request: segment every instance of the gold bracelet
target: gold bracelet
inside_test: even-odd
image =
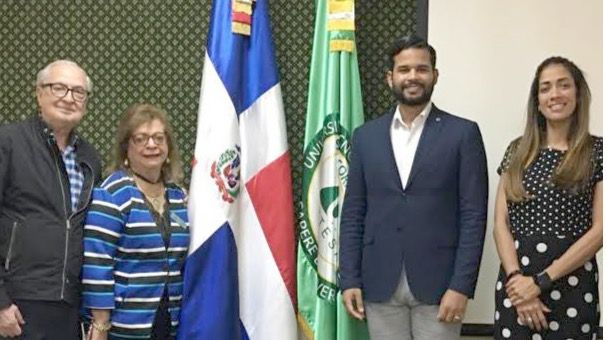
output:
[[[93,320],[91,323],[91,327],[101,332],[106,332],[110,330],[111,328],[112,327],[110,322],[102,323],[97,323],[97,322]]]

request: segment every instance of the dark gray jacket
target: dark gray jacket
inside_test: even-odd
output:
[[[37,116],[0,128],[0,266],[0,309],[8,306],[16,299],[56,301],[65,301],[73,305],[79,304],[80,290],[80,274],[83,257],[82,237],[84,219],[94,185],[100,181],[101,175],[100,159],[95,149],[81,138],[75,137],[77,160],[84,173],[84,183],[77,211],[72,213],[69,182],[62,158],[51,131],[41,119]]]

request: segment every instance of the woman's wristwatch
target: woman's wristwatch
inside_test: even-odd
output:
[[[100,323],[93,320],[91,323],[91,327],[96,330],[102,332],[106,332],[110,330],[111,328],[111,324],[110,322]]]
[[[546,271],[541,272],[541,273],[533,275],[533,279],[535,283],[540,289],[542,293],[549,291],[552,287],[553,286],[553,282]]]

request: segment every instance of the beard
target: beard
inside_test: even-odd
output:
[[[417,82],[412,82],[407,86],[402,85],[400,86],[393,86],[391,90],[394,96],[399,103],[403,105],[410,106],[418,106],[427,104],[430,100],[432,95],[435,84],[430,84],[424,87],[424,84]],[[423,91],[419,96],[415,97],[409,97],[405,95],[405,89],[409,86],[413,84],[422,87]]]

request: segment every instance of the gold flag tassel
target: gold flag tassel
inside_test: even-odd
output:
[[[250,36],[251,32],[252,17],[253,7],[254,0],[232,0],[232,32],[238,34]]]
[[[355,31],[355,8],[353,0],[345,0],[343,1],[333,0],[328,3],[329,7],[328,20],[328,31],[347,31],[351,32]],[[353,37],[349,40],[346,34],[336,34],[336,37],[330,39],[330,52],[343,51],[352,53],[355,47]]]

